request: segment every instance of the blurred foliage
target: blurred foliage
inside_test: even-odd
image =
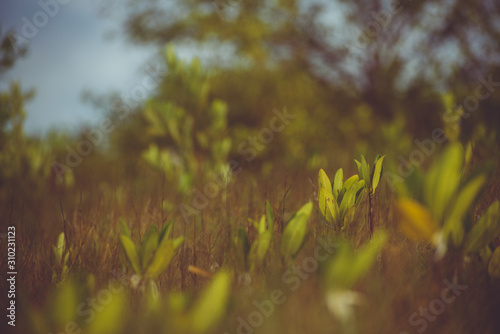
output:
[[[441,126],[441,115],[446,111],[466,104],[468,96],[473,96],[475,87],[491,78],[496,83],[500,77],[497,41],[500,29],[495,23],[500,15],[500,5],[491,2],[474,4],[464,1],[447,3],[399,1],[393,4],[383,1],[336,1],[332,3],[297,1],[240,1],[214,2],[199,0],[166,2],[129,0],[128,15],[122,24],[132,41],[140,45],[154,44],[160,47],[169,42],[196,48],[214,56],[206,58],[211,67],[218,69],[212,78],[214,95],[226,102],[229,108],[228,128],[240,130],[233,137],[236,144],[268,123],[273,108],[287,106],[301,120],[290,124],[269,149],[259,154],[260,159],[282,156],[297,163],[309,162],[311,168],[319,167],[316,153],[335,151],[341,143],[364,154],[368,148],[387,151],[384,146],[394,146],[395,139],[385,127],[403,119],[404,130],[417,137],[427,137],[430,129]],[[464,121],[462,139],[469,140],[476,124],[485,123],[488,132],[496,132],[500,119],[495,111],[500,103],[499,94],[490,94]],[[443,89],[455,96],[452,105],[443,100]],[[338,9],[345,14],[342,18],[330,19]],[[497,88],[491,85],[481,89],[486,93]],[[473,36],[482,36],[474,43],[470,42]],[[111,0],[108,4],[111,13],[114,4]],[[231,154],[237,153],[235,145]]]
[[[384,291],[377,280],[387,279],[386,286],[404,289],[416,287],[419,282],[393,278],[390,270],[412,280],[423,273],[414,258],[426,260],[423,253],[415,256],[399,233],[388,236],[397,221],[405,237],[437,246],[437,254],[482,263],[492,277],[499,277],[499,212],[498,191],[489,191],[482,214],[474,215],[479,197],[492,183],[491,167],[481,167],[485,159],[498,159],[499,146],[500,72],[500,2],[468,2],[402,1],[391,6],[387,1],[215,1],[197,0],[181,1],[131,0],[117,3],[125,14],[123,29],[132,43],[157,46],[162,65],[149,74],[133,91],[142,95],[132,103],[114,93],[92,100],[106,110],[102,123],[69,133],[55,129],[42,137],[24,134],[25,104],[34,94],[14,81],[0,93],[0,201],[3,213],[11,212],[26,234],[19,252],[25,263],[35,264],[28,294],[37,295],[31,321],[35,332],[83,331],[93,333],[145,332],[206,333],[216,330],[227,315],[241,315],[253,292],[283,286],[288,277],[299,284],[315,273],[301,271],[300,260],[316,260],[324,288],[318,289],[313,278],[306,293],[325,301],[310,309],[317,317],[326,307],[339,319],[369,324],[388,319],[381,317],[353,318],[353,306],[364,304],[363,290]],[[124,304],[139,300],[135,289],[113,293],[112,301],[87,324],[75,311],[107,277],[105,269],[123,268],[119,248],[133,275],[128,280],[147,304],[133,305],[134,317],[128,317]],[[311,256],[310,241],[332,234],[321,222],[323,218],[345,234],[338,250],[329,252],[323,264]],[[2,78],[26,49],[13,44],[12,35],[5,35],[0,42],[0,74]],[[388,228],[375,231],[370,241],[364,242],[364,220],[353,215],[368,192],[370,229],[373,233],[373,206],[384,208],[376,222]],[[393,303],[381,311],[371,308],[372,314],[393,314],[394,305],[421,305],[422,297],[410,303],[390,295],[383,295]],[[322,168],[316,195],[307,179],[326,165],[337,171],[332,182]],[[189,198],[197,219],[180,221],[179,210]],[[363,279],[378,260],[382,274],[363,287]],[[393,219],[392,196],[382,184],[384,174],[398,193]],[[283,308],[284,329],[295,326],[291,311]],[[394,173],[404,162],[410,170],[406,177]],[[314,214],[312,200],[317,195],[322,218]],[[381,151],[370,168],[364,156]],[[215,183],[220,198],[208,195],[206,190]],[[52,244],[61,224],[65,227],[52,250],[48,245]],[[380,327],[372,331],[387,332],[393,318]],[[131,228],[122,221],[122,233],[118,236],[120,217],[126,216]],[[443,268],[443,275],[456,275],[455,269]],[[171,222],[178,218],[181,223],[174,233]],[[182,56],[191,52],[198,56],[184,61]],[[191,267],[206,275],[193,277]],[[114,13],[111,0],[102,5]],[[314,326],[336,330],[319,321]],[[395,314],[407,325],[407,315]],[[380,194],[381,200],[372,204],[374,194]],[[69,275],[85,277],[85,284]],[[361,155],[361,161],[352,162],[352,157]],[[213,278],[205,286],[201,278]],[[243,170],[246,177],[233,177]],[[233,281],[232,270],[239,276]],[[342,332],[359,332],[345,328]]]
[[[452,143],[446,147],[443,153],[431,166],[424,178],[421,173],[415,173],[411,177],[413,181],[398,185],[399,192],[402,196],[396,203],[396,208],[399,218],[400,229],[406,236],[416,241],[423,241],[432,242],[437,249],[435,258],[440,259],[445,255],[448,247],[462,249],[466,253],[479,253],[486,263],[495,259],[490,260],[492,243],[500,232],[500,205],[498,200],[494,201],[480,218],[476,222],[473,216],[473,208],[479,196],[484,189],[491,173],[491,166],[487,165],[472,171],[468,174],[464,173],[465,151],[460,143]]]
[[[154,224],[150,225],[143,237],[139,246],[135,246],[129,229],[124,220],[121,220],[122,233],[120,236],[120,244],[125,258],[128,265],[135,273],[134,279],[131,279],[133,287],[138,289],[150,300],[149,305],[154,305],[158,297],[158,288],[155,281],[167,268],[175,254],[176,251],[182,243],[184,239],[182,236],[174,239],[169,238],[173,223],[169,222],[163,226],[160,232]]]

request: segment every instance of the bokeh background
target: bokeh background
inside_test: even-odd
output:
[[[74,257],[75,268],[97,274],[104,263],[119,268],[116,241],[99,261],[91,255],[103,254],[96,226],[101,226],[100,234],[112,239],[119,218],[127,218],[144,231],[146,222],[164,223],[167,218],[186,220],[181,204],[191,202],[214,177],[222,189],[207,206],[212,220],[256,218],[263,210],[265,197],[277,205],[290,192],[292,207],[316,197],[316,174],[321,167],[329,173],[342,166],[347,174],[357,172],[353,159],[363,154],[372,162],[377,153],[387,154],[383,193],[390,200],[394,182],[404,181],[408,170],[429,165],[448,142],[461,142],[467,150],[467,163],[474,167],[490,159],[498,163],[500,139],[500,2],[492,0],[399,1],[217,0],[141,0],[95,2],[44,0],[37,2],[4,0],[0,5],[0,215],[2,222],[19,223],[26,236],[21,250],[25,263],[32,265],[36,282],[26,279],[26,298],[32,305],[43,305],[50,285],[50,247],[41,240],[54,240],[64,227],[70,239],[93,245],[86,257]],[[500,196],[498,178],[488,184],[486,205]],[[182,276],[182,283],[170,285],[181,289],[198,284]],[[223,258],[223,246],[213,256]],[[234,200],[229,213],[228,198]],[[284,214],[289,209],[278,205]],[[108,276],[98,276],[103,283]]]

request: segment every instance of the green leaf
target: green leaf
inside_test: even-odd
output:
[[[130,238],[131,238],[131,234],[129,229],[124,219],[122,218],[120,218],[119,221],[121,228],[123,236],[124,235]]]
[[[302,207],[296,214],[288,223],[285,228],[281,240],[281,252],[284,257],[287,258],[295,257],[298,253],[303,245],[307,232],[307,223],[310,216],[312,212],[312,204],[313,203],[309,202]]]
[[[361,175],[362,175],[362,171],[360,170],[362,170],[361,166],[361,162],[355,159],[354,160],[357,166],[358,170],[358,174]]]
[[[347,190],[349,189],[359,181],[359,176],[355,174],[346,180],[344,184],[344,188]]]
[[[340,206],[347,192],[348,191],[359,182],[359,176],[357,175],[353,175],[345,181],[343,187],[340,192],[337,198],[337,202],[339,206]]]
[[[493,253],[490,259],[488,267],[488,271],[491,277],[500,278],[500,247],[497,247]]]
[[[456,200],[451,203],[453,205],[444,224],[443,229],[445,236],[451,235],[455,245],[458,246],[462,243],[464,233],[463,220],[463,216],[468,212],[480,191],[483,187],[487,179],[486,174],[480,174],[475,177],[464,185],[456,198]]]
[[[160,232],[158,240],[158,243],[161,243],[163,239],[163,238],[167,237],[168,239],[168,236],[172,228],[173,224],[172,220],[170,220],[164,225]]]
[[[339,205],[338,205],[336,200],[332,197],[326,199],[327,209],[328,215],[331,219],[330,222],[333,222],[337,224],[340,224],[340,218],[339,214],[340,210]]]
[[[356,208],[359,207],[360,204],[363,198],[364,193],[365,189],[364,184],[365,186],[365,184],[364,180],[359,180],[361,181],[358,181],[356,188],[357,189],[355,197],[356,197],[355,202]]]
[[[224,271],[220,271],[215,276],[206,289],[204,290],[190,313],[190,324],[191,328],[190,332],[195,333],[206,333],[215,329],[215,328],[224,317],[229,299],[231,284],[231,278],[230,274]]]
[[[449,202],[459,185],[463,167],[464,153],[460,143],[449,144],[437,161],[433,165],[426,178],[424,190],[424,196],[426,203],[431,210],[438,224],[442,223],[443,216]]]
[[[264,215],[262,215],[258,225],[258,229],[257,229],[259,234],[263,234],[266,230],[267,232],[266,220],[266,216]]]
[[[338,196],[340,191],[343,187],[343,169],[341,168],[339,168],[336,173],[334,178],[333,191],[332,191],[335,198]]]
[[[477,224],[473,226],[472,230],[468,234],[465,245],[465,249],[467,253],[477,252],[489,244],[492,240],[496,238],[500,232],[500,201],[495,201],[488,209],[484,215],[480,219]]]
[[[334,289],[349,289],[363,276],[367,273],[374,263],[378,254],[387,240],[387,234],[383,231],[378,230],[374,234],[370,242],[361,247],[357,252],[354,252],[351,245],[347,243],[343,243],[337,251],[337,255],[326,264],[325,279],[328,286]]]
[[[99,334],[115,334],[123,332],[123,324],[124,326],[123,316],[125,315],[127,303],[127,299],[124,292],[121,291],[117,293],[113,293],[113,298],[107,303],[101,306],[101,310],[95,313],[96,315],[94,319],[85,330],[86,333]]]
[[[82,297],[78,283],[73,279],[69,279],[66,283],[55,289],[47,308],[50,313],[50,319],[56,324],[62,325],[75,320],[77,317],[76,311]]]
[[[120,244],[122,248],[123,252],[124,251],[127,262],[131,268],[136,274],[140,275],[141,273],[141,267],[138,255],[136,249],[136,248],[133,242],[130,238],[125,235],[120,235],[119,240],[120,238]]]
[[[409,198],[401,198],[396,203],[396,210],[398,217],[400,230],[408,237],[416,241],[430,241],[438,228],[436,223],[428,209],[419,203]]]
[[[364,155],[361,155],[361,167],[360,176],[365,182],[365,187],[368,189],[370,189],[371,185],[370,172],[370,167],[365,158]]]
[[[375,191],[378,185],[381,178],[383,166],[383,161],[385,157],[385,155],[378,157],[375,161],[374,169],[372,179],[372,192],[375,193]]]
[[[177,238],[172,240],[174,248],[175,251],[180,245],[181,245],[184,240],[184,237],[182,236],[178,237]]]
[[[331,201],[335,201],[335,205],[337,203],[336,202],[333,195],[330,190],[324,187],[323,186],[320,190],[318,199],[318,203],[320,210],[320,211],[325,218],[328,222],[332,222],[334,215],[332,218],[332,213],[333,212],[328,209],[328,203]]]
[[[323,188],[330,189],[330,193],[332,189],[332,186],[329,179],[327,175],[323,169],[320,169],[318,176],[318,187],[319,189]]]
[[[167,239],[162,242],[154,254],[150,264],[147,268],[145,275],[149,278],[155,280],[168,266],[175,253],[175,249],[173,240]]]
[[[354,206],[355,200],[355,195],[357,190],[355,186],[351,186],[346,192],[344,196],[340,205],[339,216],[341,226],[343,221],[348,209]]]
[[[159,233],[155,225],[150,225],[150,226],[144,235],[138,251],[138,255],[143,271],[146,269],[150,262],[154,253],[158,246],[159,238]]]
[[[261,234],[260,234],[256,241],[252,245],[249,256],[250,268],[253,272],[257,266],[261,266],[266,256],[269,249],[271,240],[272,240],[272,236],[271,231],[268,230]]]

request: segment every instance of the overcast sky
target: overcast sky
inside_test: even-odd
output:
[[[156,50],[136,47],[126,42],[123,37],[116,37],[110,40],[104,37],[110,32],[119,30],[117,22],[100,16],[95,1],[69,0],[58,0],[67,3],[56,8],[52,5],[48,10],[53,16],[47,15],[37,1],[17,0],[1,0],[0,5],[0,20],[2,32],[12,29],[20,36],[32,36],[28,24],[33,24],[35,28],[39,25],[38,31],[34,37],[28,38],[28,54],[19,60],[0,85],[0,89],[4,90],[10,81],[19,80],[25,90],[35,88],[36,95],[27,105],[27,114],[25,128],[28,133],[41,133],[53,127],[76,128],[87,122],[97,121],[102,115],[103,110],[97,110],[89,104],[82,102],[82,90],[88,90],[100,94],[115,90],[125,94],[143,81],[144,74],[140,70],[151,56],[155,54]],[[54,3],[50,0],[42,0],[43,3]]]

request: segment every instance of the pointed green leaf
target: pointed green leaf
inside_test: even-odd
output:
[[[138,255],[134,244],[130,238],[124,235],[120,235],[119,240],[120,238],[120,243],[128,264],[135,273],[140,275],[141,273],[141,267]]]
[[[182,236],[178,237],[177,238],[172,240],[174,248],[175,251],[180,245],[181,245],[184,240],[184,237]]]
[[[379,157],[381,158],[376,159],[376,164],[375,162],[372,180],[372,192],[375,193],[375,191],[378,185],[381,178],[383,166],[383,161],[385,157],[385,155],[381,156]]]
[[[328,204],[331,200],[336,202],[330,190],[327,189],[323,187],[320,190],[318,201],[318,206],[319,204],[320,211],[325,218],[328,222],[332,222],[333,218],[332,216],[332,212],[328,208]]]
[[[173,240],[167,239],[169,240],[163,240],[154,254],[150,264],[147,268],[145,274],[149,278],[155,280],[168,266],[174,255],[175,251]]]
[[[463,220],[463,216],[468,212],[487,179],[486,174],[479,174],[463,186],[455,200],[449,203],[453,205],[444,224],[443,229],[445,236],[451,235],[455,245],[457,246],[461,245],[464,233]]]
[[[344,184],[344,188],[347,190],[349,189],[359,181],[359,176],[355,174],[346,180]]]
[[[263,234],[266,230],[267,232],[266,220],[266,216],[264,215],[262,215],[258,225],[258,232],[259,234]]]
[[[328,222],[332,222],[338,225],[341,223],[339,214],[340,210],[339,205],[338,205],[336,200],[331,197],[326,200],[328,216],[332,219]]]
[[[160,232],[158,240],[158,243],[161,243],[162,241],[166,236],[167,239],[172,228],[173,224],[172,220],[170,220],[164,225]]]
[[[252,245],[249,256],[250,268],[253,272],[257,266],[261,266],[266,256],[269,249],[271,240],[272,240],[272,236],[271,231],[267,230],[267,231],[260,235]]]
[[[140,259],[142,269],[145,270],[149,264],[155,251],[158,247],[159,233],[155,225],[150,225],[150,226],[144,235],[141,243],[139,247],[138,253],[139,261]]]
[[[332,193],[336,199],[340,191],[343,187],[343,169],[341,168],[339,168],[335,175],[334,180],[333,189]]]
[[[339,208],[339,214],[340,224],[342,225],[343,220],[346,214],[348,209],[354,206],[355,199],[355,195],[357,190],[356,187],[352,186],[346,191]]]
[[[330,189],[331,192],[332,187],[331,183],[327,175],[323,169],[320,169],[318,176],[318,189],[324,188],[329,189]]]
[[[491,241],[497,237],[500,232],[500,201],[495,201],[488,209],[484,215],[480,219],[477,224],[473,226],[472,230],[469,233],[465,245],[466,252],[470,253],[479,251],[484,247],[488,245]]]
[[[361,172],[360,176],[365,182],[365,186],[368,188],[366,189],[370,189],[371,185],[370,172],[370,167],[365,158],[364,155],[361,155]]]
[[[357,166],[358,170],[358,174],[361,175],[362,175],[362,171],[360,170],[362,170],[361,166],[361,162],[355,159],[354,160]]]
[[[443,153],[433,165],[425,181],[424,194],[426,202],[438,223],[442,223],[442,219],[449,202],[459,185],[463,168],[464,154],[463,149],[460,143],[453,143],[448,146]]]
[[[365,190],[364,184],[365,184],[364,180],[359,180],[356,186],[355,203],[356,207],[359,207],[360,204],[363,198],[363,197]]]
[[[307,232],[307,223],[310,216],[312,212],[312,204],[313,203],[309,202],[302,207],[296,214],[288,223],[285,228],[281,240],[281,252],[284,257],[287,258],[295,257],[300,250],[303,245]]]
[[[131,238],[131,234],[129,229],[124,219],[120,217],[119,222],[121,226],[122,234],[130,238]]]

